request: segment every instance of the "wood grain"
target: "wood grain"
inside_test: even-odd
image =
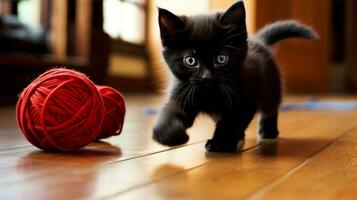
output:
[[[136,186],[151,183],[150,174],[156,174],[157,169],[164,165],[183,166],[185,171],[191,168],[198,167],[212,161],[212,158],[205,158],[204,147],[205,139],[209,138],[213,129],[213,125],[211,121],[204,117],[200,117],[196,122],[194,127],[190,130],[191,134],[191,143],[181,148],[171,149],[158,145],[151,140],[151,127],[153,123],[153,115],[146,118],[142,115],[143,111],[143,105],[151,105],[149,97],[144,101],[136,101],[137,97],[133,97],[128,106],[129,110],[123,132],[121,136],[106,140],[107,143],[97,144],[93,144],[79,152],[68,154],[53,154],[41,152],[30,146],[26,148],[21,147],[2,150],[1,158],[9,161],[6,167],[0,169],[0,174],[6,175],[0,182],[1,187],[0,192],[8,198],[15,198],[13,191],[22,191],[24,196],[29,193],[34,194],[36,198],[56,198],[56,194],[68,192],[70,185],[81,183],[85,185],[96,183],[99,186],[109,188],[93,192],[90,188],[89,193],[76,191],[70,193],[76,197],[97,197],[108,196],[137,187]],[[248,135],[248,139],[244,148],[252,148],[256,143],[254,139],[256,127],[256,119],[247,131]],[[288,129],[295,129],[299,126],[294,122],[299,116],[294,117],[291,113],[285,113],[288,117],[281,119]],[[43,188],[40,186],[46,183],[55,185],[56,187],[44,194],[40,192]],[[175,174],[175,171],[169,170],[169,173],[162,173],[155,175],[155,179]],[[220,160],[221,156],[213,157],[213,160]],[[111,183],[118,187],[110,187]],[[99,180],[93,177],[102,177]],[[156,98],[153,102],[159,102]],[[82,188],[85,190],[90,186]]]
[[[186,162],[187,167],[194,167],[206,162],[204,155],[204,142],[210,137],[214,127],[213,122],[207,118],[201,116],[197,121],[196,126],[189,130],[192,136],[186,148],[173,149],[159,145],[151,139],[151,130],[156,116],[143,114],[145,106],[155,106],[161,102],[161,98],[155,97],[132,96],[127,98],[127,104],[128,110],[122,135],[104,140],[104,143],[94,143],[80,151],[67,154],[53,154],[40,151],[28,144],[17,129],[13,109],[5,109],[2,116],[6,116],[0,127],[7,127],[12,130],[0,133],[0,138],[11,138],[6,140],[0,140],[0,160],[1,158],[0,176],[3,177],[0,181],[1,186],[0,193],[4,199],[22,199],[30,194],[33,199],[58,199],[62,193],[72,193],[67,197],[72,198],[101,196],[114,193],[118,190],[124,190],[142,184],[151,180],[145,173],[149,174],[157,166],[168,162],[181,163],[189,160],[184,156],[177,156],[190,154],[194,162]],[[109,189],[99,190],[93,193],[92,185],[98,185]],[[46,183],[55,186],[43,193]],[[71,186],[81,184],[83,191]],[[152,157],[144,158],[145,155],[152,155]],[[112,183],[119,187],[110,187]],[[251,146],[256,145],[252,142]]]
[[[310,199],[318,200],[337,199],[356,199],[357,195],[357,128],[349,131],[336,140],[325,149],[310,159],[298,166],[290,172],[265,187],[260,191],[253,195],[252,195],[250,199]]]
[[[223,159],[218,162],[213,162],[209,164],[172,177],[167,178],[160,181],[123,194],[118,194],[117,199],[139,199],[143,198],[150,199],[233,199],[241,199],[246,197],[288,172],[317,153],[322,150],[337,137],[357,125],[354,123],[345,119],[357,115],[354,113],[322,113],[300,113],[300,119],[294,123],[301,125],[299,129],[288,132],[283,132],[284,136],[280,139],[278,145],[264,145],[242,153],[242,154]]]
[[[202,115],[197,119],[193,128],[189,130],[191,138],[188,144],[173,149],[156,144],[151,138],[151,130],[156,116],[144,114],[144,107],[158,107],[162,100],[159,96],[126,96],[128,111],[122,135],[104,140],[102,143],[94,143],[80,151],[67,154],[53,154],[40,151],[28,144],[18,131],[13,113],[13,108],[0,108],[0,199],[158,199],[239,199],[262,193],[270,194],[270,189],[276,189],[280,191],[279,187],[271,187],[272,182],[282,183],[290,179],[283,178],[311,159],[316,158],[335,143],[336,139],[340,137],[357,126],[355,122],[357,112],[306,111],[282,112],[280,116],[280,123],[281,139],[277,145],[256,145],[256,117],[247,130],[247,140],[241,154],[206,154],[204,148],[205,140],[211,137],[214,126],[213,122]],[[342,175],[337,178],[341,184],[336,186],[336,191],[343,192],[343,181],[347,181],[351,186],[355,186],[354,176],[348,180]],[[353,168],[354,159],[345,170],[353,174]],[[303,101],[305,97],[291,97],[289,101]],[[324,188],[330,187],[333,182],[331,180]],[[331,152],[330,158],[340,154]],[[355,150],[351,150],[349,158],[354,155]],[[311,179],[310,184],[316,183],[317,179]],[[308,176],[297,180],[309,180]],[[302,182],[297,186],[304,188]],[[292,194],[297,191],[290,188]],[[334,196],[331,192],[326,197]],[[351,96],[349,101],[354,100]],[[347,192],[346,198],[350,196]]]

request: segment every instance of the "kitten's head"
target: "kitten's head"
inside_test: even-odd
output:
[[[245,18],[245,10],[243,2],[239,1],[231,6],[226,12],[207,15],[201,15],[188,17],[186,16],[178,16],[164,9],[159,9],[159,22],[161,37],[163,48],[163,55],[170,69],[179,81],[186,83],[188,82],[194,85],[199,89],[210,89],[220,84],[221,81],[232,76],[236,75],[246,56],[247,52],[247,38]]]

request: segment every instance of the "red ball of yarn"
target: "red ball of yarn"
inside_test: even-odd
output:
[[[103,99],[104,105],[104,119],[100,133],[97,139],[107,138],[108,137],[120,134],[122,129],[124,120],[125,112],[125,103],[123,95],[119,92],[113,88],[108,86],[97,86],[97,88]]]
[[[50,70],[42,74],[29,85],[22,93],[17,104],[17,122],[22,132],[30,143],[41,149],[48,151],[71,151],[76,150],[92,142],[98,137],[104,117],[104,108],[103,101],[95,85],[82,73],[67,69],[60,68]]]

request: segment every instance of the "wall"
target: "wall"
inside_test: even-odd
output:
[[[112,76],[121,76],[137,78],[145,78],[146,74],[146,72],[147,64],[145,59],[138,56],[129,55],[117,53],[111,53],[109,57],[109,64],[108,73]]]

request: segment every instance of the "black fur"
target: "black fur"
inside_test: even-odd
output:
[[[172,146],[183,144],[187,142],[189,138],[186,132],[187,128],[191,127],[196,116],[201,112],[211,115],[217,121],[216,128],[213,134],[213,138],[206,143],[206,151],[231,152],[236,151],[238,142],[244,138],[244,132],[250,122],[257,111],[261,113],[259,133],[262,138],[276,138],[278,134],[277,120],[278,116],[278,109],[281,99],[281,83],[279,71],[268,46],[281,39],[292,36],[314,38],[315,34],[304,26],[293,22],[281,22],[267,27],[257,34],[256,39],[247,39],[245,19],[245,11],[243,3],[239,1],[231,6],[226,12],[207,15],[191,16],[177,16],[164,9],[159,9],[159,20],[163,50],[163,56],[174,77],[173,83],[168,101],[162,110],[153,132],[153,138],[158,142],[165,145]]]

